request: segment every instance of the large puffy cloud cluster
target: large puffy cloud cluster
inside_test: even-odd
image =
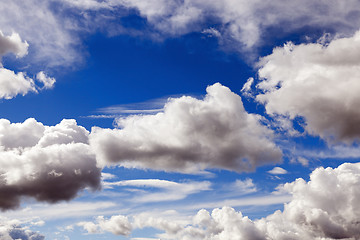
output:
[[[306,124],[305,128],[310,134],[317,135],[329,141],[341,141],[349,143],[360,139],[360,111],[357,107],[360,103],[360,33],[358,31],[354,36],[347,38],[340,38],[332,41],[326,46],[319,43],[295,45],[289,43],[281,48],[275,48],[272,54],[261,59],[260,64],[259,77],[263,80],[256,86],[265,92],[257,96],[257,100],[265,104],[267,113],[274,115],[283,115],[293,119],[299,116],[304,118]]]
[[[9,34],[14,31],[18,33],[29,42],[33,49],[31,52],[31,64],[41,63],[41,66],[69,66],[80,59],[80,56],[75,48],[78,44],[78,39],[75,34],[71,34],[78,28],[75,23],[77,21],[68,21],[70,19],[60,18],[59,12],[55,11],[56,7],[56,1],[32,0],[24,2],[19,0],[16,0],[9,2],[5,0],[0,0],[0,28],[4,33]]]
[[[360,196],[359,186],[360,182],[360,163],[353,164],[345,163],[335,169],[331,168],[318,168],[313,171],[308,182],[302,179],[283,185],[282,188],[292,194],[292,200],[284,206],[284,211],[278,211],[264,218],[253,221],[228,206],[220,209],[214,209],[211,213],[204,209],[199,211],[193,218],[191,222],[185,221],[178,221],[141,214],[132,217],[132,229],[150,227],[165,231],[157,236],[163,239],[189,240],[193,239],[216,240],[241,239],[252,240],[268,240],[272,239],[281,240],[291,239],[295,240],[308,239],[360,239],[360,204],[358,200]],[[121,226],[113,226],[117,228],[124,227],[124,223],[120,221]],[[91,232],[83,223],[85,230]],[[86,226],[92,226],[90,221]],[[106,230],[112,232],[110,228]]]
[[[207,94],[203,100],[196,99],[192,97],[171,98],[164,108],[164,112],[153,115],[139,115],[123,118],[116,120],[121,129],[111,129],[93,128],[90,137],[90,144],[96,153],[98,161],[104,165],[118,164],[127,167],[136,167],[183,172],[194,172],[208,168],[220,168],[238,171],[249,171],[260,165],[281,161],[282,154],[280,150],[271,139],[273,132],[260,123],[261,116],[246,112],[240,97],[225,87],[219,84],[215,84],[207,88]]]
[[[164,0],[109,0],[105,1],[85,0],[72,1],[64,0],[63,2],[81,9],[93,10],[112,9],[116,10],[120,7],[130,9],[136,9],[139,15],[147,19],[148,23],[161,33],[164,34],[176,35],[188,33],[192,31],[201,31],[208,27],[206,23],[217,24],[218,29],[212,28],[206,29],[204,33],[219,37],[222,39],[229,39],[238,43],[244,47],[249,48],[257,44],[261,41],[262,33],[272,27],[277,27],[286,24],[286,30],[282,29],[284,31],[295,31],[304,27],[310,27],[330,30],[334,30],[341,33],[350,33],[357,29],[360,23],[359,13],[360,9],[358,2],[355,0],[348,0],[345,5],[344,2],[337,0],[328,1],[324,0],[314,2],[310,0],[303,1],[269,0],[254,0],[256,1],[236,0],[213,1],[199,0],[180,1],[172,0],[168,1]]]
[[[11,123],[5,119],[0,119],[0,191],[1,195],[6,197],[0,199],[0,209],[6,209],[15,208],[19,206],[22,197],[32,197],[40,201],[55,202],[62,200],[69,200],[75,197],[79,191],[88,188],[94,190],[99,188],[101,176],[101,169],[97,168],[95,157],[92,153],[87,142],[89,133],[82,127],[78,126],[74,120],[63,120],[58,125],[52,126],[45,126],[33,119],[29,119],[22,123]]]

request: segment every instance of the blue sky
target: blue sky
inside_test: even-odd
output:
[[[143,240],[168,239],[184,240],[189,239],[360,239],[359,225],[360,169],[359,163],[360,113],[358,109],[360,84],[360,4],[354,0],[310,1],[256,1],[228,0],[211,2],[200,0],[179,1],[111,0],[30,0],[25,3],[16,0],[11,2],[0,1],[0,104],[1,108],[0,131],[0,239],[120,239]]]

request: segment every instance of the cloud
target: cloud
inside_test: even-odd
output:
[[[233,185],[233,191],[238,192],[236,193],[246,194],[258,191],[255,185],[252,180],[253,179],[248,178],[244,180],[241,180],[237,179]]]
[[[34,82],[31,78],[27,77],[23,72],[16,73],[12,71],[5,68],[0,68],[0,99],[2,98],[6,99],[10,99],[14,97],[19,94],[23,95],[23,96],[27,94],[29,92],[37,92]]]
[[[44,86],[40,88],[37,86],[32,78],[28,77],[26,73],[22,72],[15,73],[14,71],[4,68],[1,63],[1,58],[5,55],[9,53],[13,53],[19,58],[24,57],[28,52],[28,48],[29,44],[25,41],[25,42],[22,41],[18,33],[13,32],[11,36],[5,36],[0,30],[0,99],[9,99],[13,98],[17,95],[21,94],[23,96],[30,92],[38,93],[38,89],[40,90],[52,88],[55,82],[55,79],[49,77],[42,71],[38,73],[36,77],[38,81],[42,83]]]
[[[269,236],[274,239],[357,239],[360,237],[359,224],[359,204],[356,200],[359,196],[358,185],[360,181],[360,163],[355,164],[345,163],[335,169],[329,168],[319,168],[313,171],[310,177],[310,181],[306,182],[302,179],[298,179],[294,182],[285,184],[283,188],[292,194],[293,198],[291,202],[285,205],[283,212],[278,211],[264,219],[260,220],[257,224]]]
[[[279,0],[247,1],[243,0],[241,1],[227,0],[219,2],[211,2],[204,0],[198,0],[180,1],[172,0],[168,1],[160,0],[111,0],[100,2],[93,0],[85,0],[71,1],[65,0],[68,6],[76,7],[84,11],[97,11],[108,9],[115,11],[120,8],[133,10],[137,10],[138,14],[147,20],[148,24],[161,34],[167,36],[171,36],[185,34],[191,32],[211,32],[213,36],[219,36],[220,40],[230,45],[230,43],[237,45],[237,49],[242,48],[251,48],[259,44],[264,44],[262,37],[271,28],[276,28],[285,24],[287,28],[282,30],[280,34],[284,32],[287,33],[295,32],[305,27],[309,28],[333,31],[343,34],[352,34],[358,27],[360,22],[359,15],[359,6],[356,0],[348,0],[346,6],[339,1],[318,1],[315,3],[310,0],[300,1],[302,2]],[[213,28],[214,22],[217,27]],[[212,25],[209,26],[210,21]]]
[[[92,153],[87,141],[89,133],[82,127],[78,126],[74,120],[64,120],[60,123],[54,126],[45,126],[33,119],[29,119],[22,123],[11,123],[7,120],[1,118],[0,123],[0,194],[8,197],[0,199],[0,208],[4,210],[18,207],[22,197],[32,197],[38,200],[53,203],[63,200],[69,200],[75,197],[79,191],[88,188],[93,190],[100,189],[101,169],[97,168],[95,157]]]
[[[280,167],[274,167],[272,170],[268,171],[268,173],[276,175],[283,174],[287,174],[288,172],[284,169]]]
[[[15,30],[21,36],[31,45],[29,58],[32,64],[49,67],[58,66],[71,66],[73,63],[81,61],[81,56],[79,53],[79,41],[77,35],[70,32],[77,29],[75,18],[73,22],[61,15],[61,11],[55,11],[55,6],[58,1],[30,0],[25,2],[17,0],[9,2],[5,0],[1,0],[0,3],[2,6],[0,9],[0,28],[4,33],[8,34]],[[56,9],[60,10],[60,5]]]
[[[120,129],[105,129],[93,127],[90,136],[90,144],[95,153],[100,164],[105,165],[117,165],[129,167],[149,168],[159,170],[183,172],[195,172],[208,168],[220,168],[238,171],[250,171],[258,166],[280,161],[282,156],[280,149],[272,142],[272,131],[260,123],[261,116],[247,113],[244,108],[240,97],[232,92],[227,88],[219,84],[215,84],[207,88],[207,94],[203,100],[196,99],[192,97],[183,97],[170,99],[164,108],[164,112],[153,115],[137,115],[116,119]]]
[[[37,80],[43,84],[43,87],[40,89],[49,89],[53,88],[56,81],[55,78],[50,77],[46,75],[43,71],[41,71],[37,73],[36,78]]]
[[[25,41],[24,43],[21,39],[18,33],[13,32],[11,36],[5,36],[0,30],[0,58],[5,55],[9,53],[13,53],[14,54],[18,57],[22,57],[28,54],[28,48],[29,44]]]
[[[175,239],[179,240],[194,239],[214,240],[239,239],[252,239],[256,240],[275,239],[283,240],[288,239],[300,240],[305,239],[360,239],[360,233],[359,223],[360,209],[359,202],[360,192],[358,188],[360,181],[360,163],[351,164],[345,163],[336,168],[317,168],[311,174],[308,182],[300,178],[293,182],[284,184],[281,188],[292,194],[292,200],[284,205],[284,211],[279,210],[269,216],[253,221],[230,207],[216,208],[211,213],[206,210],[202,209],[190,220],[177,220],[173,216],[171,221],[165,216],[160,217],[143,214],[133,216],[131,223],[133,229],[149,227],[164,231],[156,236],[162,239]]]
[[[104,231],[107,231],[112,233],[116,235],[122,235],[126,236],[130,234],[132,229],[132,227],[127,217],[120,215],[115,215],[117,216],[113,216],[109,219],[105,219],[102,215],[96,218],[96,223],[90,222],[81,222],[76,225],[83,227],[88,233],[100,233]]]
[[[241,90],[242,95],[246,97],[253,98],[253,95],[251,87],[252,86],[254,82],[254,78],[250,77],[243,86],[243,88]]]
[[[298,158],[294,158],[289,161],[292,163],[298,163],[305,167],[308,167],[309,165],[309,160],[303,157],[296,157]]]
[[[200,182],[186,182],[180,183],[171,181],[156,179],[138,179],[134,180],[127,180],[115,182],[103,182],[105,188],[111,188],[117,186],[122,187],[126,187],[132,190],[141,188],[145,190],[147,189],[151,189],[151,191],[146,191],[141,193],[137,193],[135,197],[134,196],[132,202],[140,202],[147,203],[151,202],[172,201],[180,200],[185,198],[189,195],[197,193],[204,191],[210,190],[211,183],[206,181]],[[160,190],[158,191],[154,190],[154,188]]]
[[[280,115],[286,116],[292,120],[302,116],[305,120],[305,128],[308,133],[318,136],[330,142],[342,142],[349,143],[360,140],[360,112],[357,107],[360,102],[359,92],[360,88],[360,57],[360,31],[353,36],[348,38],[341,38],[333,40],[326,46],[317,43],[296,45],[289,43],[280,48],[275,48],[271,54],[261,59],[259,63],[259,76],[262,81],[256,86],[264,92],[255,98],[265,105],[267,113],[275,116]]]
[[[0,221],[0,238],[4,240],[22,239],[23,240],[44,240],[45,238],[42,234],[35,232],[31,230],[26,226],[26,227],[22,226],[20,221],[15,219],[11,220],[9,220],[5,218],[1,218]]]
[[[49,68],[58,67],[67,67],[71,68],[76,64],[82,63],[84,59],[83,37],[98,32],[104,32],[110,35],[126,34],[136,36],[145,35],[151,38],[164,38],[177,36],[195,32],[209,34],[219,39],[220,44],[228,48],[238,50],[254,50],[257,46],[266,45],[264,38],[270,31],[285,25],[288,27],[279,29],[276,34],[282,36],[307,29],[312,33],[328,31],[345,35],[352,34],[360,26],[359,7],[357,0],[348,0],[344,6],[341,1],[335,0],[327,1],[323,0],[315,2],[310,0],[301,1],[269,0],[242,1],[226,0],[219,2],[211,2],[204,0],[177,1],[173,0],[107,0],[103,1],[91,0],[55,0],[51,1],[39,0],[29,0],[25,2],[18,0],[11,1],[1,0],[0,19],[0,28],[6,34],[10,34],[15,31],[27,40],[31,46],[29,60],[35,65]],[[144,26],[140,30],[122,23],[124,18],[135,13],[146,20]]]
[[[20,219],[24,221],[29,222],[38,221],[38,219],[42,219],[47,221],[47,222],[64,220],[65,219],[80,219],[89,218],[103,214],[109,214],[114,212],[114,208],[119,206],[115,203],[110,201],[82,201],[74,200],[76,201],[60,202],[55,204],[49,203],[40,203],[29,205],[22,209],[18,209],[10,211],[3,212],[1,215],[10,219]]]

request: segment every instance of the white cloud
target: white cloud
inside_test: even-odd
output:
[[[25,42],[22,41],[18,33],[13,32],[11,36],[5,36],[0,30],[0,58],[8,53],[12,53],[16,55],[18,57],[22,57],[28,54],[28,48],[29,44],[25,41]]]
[[[105,189],[106,188],[112,187],[116,186],[127,187],[131,189],[140,188],[144,189],[144,192],[140,192],[136,194],[132,201],[137,202],[149,203],[150,202],[174,201],[186,198],[189,195],[197,193],[204,191],[210,190],[211,183],[206,181],[200,182],[184,182],[180,183],[171,181],[156,179],[137,179],[135,180],[127,180],[115,182],[104,182]],[[151,191],[146,191],[146,189],[151,189]],[[159,191],[154,190],[154,188],[158,189]]]
[[[60,9],[59,1],[32,0],[26,1],[15,0],[10,2],[5,0],[0,0],[0,28],[6,35],[15,31],[30,44],[32,49],[30,58],[32,64],[38,64],[42,66],[70,66],[76,62],[81,61],[81,55],[79,55],[79,48],[75,48],[79,46],[78,37],[70,32],[76,30],[76,21],[70,21],[64,17],[58,12],[54,11],[54,3]]]
[[[78,191],[88,187],[94,190],[100,187],[100,169],[96,167],[96,161],[87,142],[89,133],[82,127],[78,126],[74,120],[64,120],[56,126],[45,126],[33,119],[29,119],[22,123],[12,124],[4,119],[0,119],[0,126],[0,192],[8,197],[0,199],[0,208],[3,209],[15,208],[19,206],[21,198],[26,196],[35,198],[40,201],[55,202],[62,200],[69,200],[77,195]]]
[[[252,99],[253,95],[251,88],[254,82],[254,78],[250,77],[243,86],[243,88],[241,90],[242,95],[246,97],[251,97]]]
[[[260,123],[261,116],[247,113],[244,108],[240,97],[232,92],[227,88],[218,83],[208,87],[206,97],[202,100],[190,97],[172,98],[165,106],[163,112],[152,115],[138,115],[117,119],[120,129],[104,129],[93,127],[90,136],[90,144],[97,156],[98,161],[103,165],[117,165],[129,167],[149,168],[159,170],[183,172],[195,172],[208,168],[220,168],[238,171],[249,171],[258,166],[280,161],[282,156],[280,149],[272,142],[272,131]]]
[[[52,88],[56,80],[47,76],[42,71],[38,73],[36,77],[38,81],[45,85],[41,88],[35,85],[33,78],[28,77],[26,73],[22,72],[15,73],[15,72],[10,70],[3,67],[1,63],[1,58],[5,55],[9,53],[13,53],[20,58],[25,56],[28,52],[28,48],[29,44],[25,41],[25,42],[22,41],[18,33],[13,32],[11,36],[5,36],[0,30],[0,99],[9,99],[13,98],[17,95],[21,94],[23,96],[30,92],[38,93],[37,89],[46,89]]]
[[[89,0],[55,0],[51,1],[39,0],[29,0],[25,2],[18,0],[11,1],[1,0],[0,17],[0,28],[6,34],[10,34],[15,31],[27,40],[33,49],[28,59],[34,64],[50,67],[61,66],[71,67],[75,64],[83,62],[83,50],[81,36],[89,35],[98,31],[106,32],[110,35],[126,34],[133,35],[146,35],[163,38],[176,36],[193,32],[208,33],[219,38],[220,43],[236,50],[248,50],[260,45],[266,44],[264,38],[271,28],[287,25],[278,33],[283,36],[307,28],[313,30],[328,31],[346,35],[352,34],[360,25],[358,14],[360,8],[357,0],[347,0],[345,5],[340,0],[320,1],[305,0],[301,1],[270,0],[238,1],[230,0],[218,1],[194,0],[185,1],[167,0],[107,0],[103,1]],[[138,15],[147,20],[147,26],[141,31],[122,24],[117,20],[134,13],[134,9]]]
[[[360,163],[352,164],[346,163],[336,168],[318,168],[311,173],[309,182],[301,179],[283,185],[282,189],[292,194],[292,200],[284,206],[284,210],[276,212],[264,218],[252,221],[247,217],[229,207],[214,209],[211,213],[204,209],[199,211],[191,220],[185,219],[179,219],[174,216],[154,216],[145,213],[133,216],[131,224],[133,229],[151,227],[164,231],[156,236],[162,239],[169,239],[184,240],[193,239],[216,240],[239,239],[277,239],[281,240],[290,239],[298,240],[305,239],[313,239],[317,240],[326,239],[360,239],[360,233],[359,223],[360,209],[359,202],[360,192],[358,187],[360,183]]]
[[[276,175],[283,174],[287,174],[288,172],[284,169],[280,167],[274,167],[272,170],[268,171],[268,173]]]
[[[115,215],[117,216],[113,216],[109,219],[105,219],[102,215],[96,218],[96,223],[90,222],[80,222],[76,225],[83,227],[88,233],[100,233],[104,231],[107,231],[112,233],[116,235],[128,235],[131,233],[132,227],[127,217],[120,215]]]
[[[236,180],[234,184],[234,189],[232,189],[238,193],[239,192],[241,192],[242,194],[246,194],[258,191],[255,185],[252,180],[253,179],[248,178],[244,180],[243,181],[238,179]]]
[[[221,36],[221,42],[225,38],[230,41],[237,43],[237,48],[245,47],[250,48],[262,42],[262,37],[268,28],[282,26],[286,23],[287,28],[282,30],[286,33],[299,30],[304,27],[319,29],[334,30],[342,34],[350,34],[358,28],[360,21],[358,17],[359,5],[356,0],[348,0],[345,5],[341,1],[335,0],[314,2],[310,0],[301,1],[269,0],[262,0],[248,1],[244,0],[236,1],[232,0],[216,1],[197,0],[181,1],[172,0],[168,1],[160,0],[111,0],[100,2],[93,0],[88,0],[68,1],[64,1],[70,6],[74,6],[84,10],[116,9],[116,7],[121,7],[127,9],[136,9],[143,18],[147,19],[148,23],[159,32],[164,35],[176,35],[185,34],[193,31],[204,32],[214,32],[213,36]],[[210,20],[218,25],[218,29],[216,31],[205,23]]]
[[[109,201],[71,201],[67,202],[60,202],[55,204],[43,203],[37,203],[26,207],[26,208],[3,212],[2,215],[10,219],[18,219],[24,222],[30,222],[34,221],[34,218],[38,219],[42,219],[48,221],[57,221],[65,219],[69,220],[89,218],[99,215],[104,214],[109,214],[114,213],[114,208],[118,207],[116,203]]]
[[[22,222],[18,220],[14,219],[10,220],[6,218],[1,217],[0,220],[0,238],[3,240],[11,240],[15,239],[30,240],[43,240],[46,238],[41,234],[30,230],[28,226],[22,226]]]
[[[283,115],[293,119],[297,117],[304,117],[306,123],[305,128],[308,133],[319,136],[329,142],[340,141],[348,143],[359,140],[360,136],[360,112],[357,107],[360,102],[359,92],[360,88],[360,57],[360,31],[350,38],[341,38],[333,40],[326,46],[317,43],[296,45],[288,44],[281,48],[275,48],[271,54],[261,59],[260,64],[259,76],[262,81],[256,86],[265,92],[257,96],[257,100],[265,104],[267,113],[274,115]]]
[[[37,80],[43,84],[43,87],[40,89],[49,89],[53,88],[56,81],[55,78],[50,77],[46,75],[42,70],[41,72],[37,73],[36,78]]]
[[[305,167],[309,166],[309,160],[305,158],[300,156],[300,157],[295,158],[291,159],[291,161],[289,162],[294,163],[298,163]]]
[[[33,79],[32,79],[28,77],[22,72],[16,73],[10,70],[4,68],[0,68],[0,99],[2,98],[6,99],[10,99],[14,97],[19,94],[23,95],[23,96],[27,94],[29,92],[37,92]]]

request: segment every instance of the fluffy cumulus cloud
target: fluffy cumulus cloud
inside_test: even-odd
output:
[[[360,183],[360,163],[352,164],[346,163],[336,168],[318,168],[311,173],[309,182],[301,179],[286,184],[280,187],[292,194],[292,200],[284,206],[284,210],[276,212],[264,218],[253,221],[232,208],[226,207],[214,209],[211,213],[204,209],[199,211],[190,222],[186,220],[170,220],[165,217],[150,216],[146,214],[135,215],[131,219],[131,225],[133,229],[151,227],[164,231],[157,236],[163,239],[189,240],[193,239],[218,240],[239,239],[264,240],[276,239],[281,240],[292,239],[296,240],[307,239],[349,239],[360,239],[360,204],[358,200],[360,196],[360,191],[358,187]],[[117,228],[124,228],[124,221],[120,221],[118,225],[107,228],[106,231],[112,232]],[[98,227],[97,223],[87,222],[88,226],[81,224],[87,231],[92,232],[92,226]],[[104,221],[102,217],[98,222]],[[125,226],[129,225],[127,220]]]
[[[21,57],[25,56],[28,52],[28,46],[29,46],[27,42],[23,42],[20,37],[18,33],[13,32],[10,36],[5,36],[0,30],[0,58],[8,53],[14,53],[17,57]]]
[[[249,171],[260,165],[281,161],[282,154],[280,150],[271,139],[273,132],[260,123],[261,116],[247,113],[244,108],[240,97],[225,87],[219,84],[215,84],[207,88],[207,95],[201,100],[186,96],[179,98],[170,99],[166,104],[163,112],[152,115],[138,115],[117,119],[120,129],[109,129],[93,128],[90,137],[90,144],[96,153],[98,161],[104,165],[116,164],[127,167],[137,167],[180,172],[194,172],[208,168],[220,168],[238,171]]]
[[[1,63],[1,58],[5,55],[9,53],[15,54],[17,58],[18,57],[24,57],[28,52],[28,44],[26,41],[22,41],[19,34],[13,32],[12,35],[6,36],[0,30],[0,99],[10,99],[14,97],[19,94],[24,95],[30,92],[38,93],[38,88],[39,90],[52,88],[55,82],[55,79],[49,77],[42,71],[38,73],[36,77],[38,81],[44,85],[41,88],[37,86],[32,78],[28,77],[26,73],[22,72],[16,73],[14,71],[4,68]]]
[[[116,235],[128,235],[131,233],[132,227],[127,217],[121,215],[117,215],[107,219],[106,219],[102,216],[97,217],[95,223],[93,222],[81,222],[76,225],[83,227],[88,233],[100,233],[106,231],[110,232]]]
[[[52,126],[45,126],[41,123],[33,119],[29,119],[22,123],[11,123],[5,119],[0,119],[0,194],[8,197],[0,199],[0,209],[6,209],[15,208],[19,206],[22,197],[32,197],[40,201],[44,201],[53,203],[62,200],[69,200],[75,197],[79,191],[88,188],[95,190],[99,188],[101,177],[100,169],[96,167],[96,162],[95,157],[92,153],[87,142],[89,133],[82,127],[78,126],[74,120],[63,120],[58,125]]]
[[[325,46],[319,43],[295,45],[289,42],[283,47],[275,48],[271,54],[263,58],[260,62],[259,76],[262,81],[256,86],[264,92],[256,97],[258,101],[265,104],[267,113],[274,115],[282,115],[290,118],[303,117],[305,121],[305,129],[309,133],[330,141],[340,141],[349,143],[360,139],[360,111],[357,107],[360,103],[359,93],[360,89],[360,32],[357,32],[353,37],[335,39]]]
[[[359,6],[357,0],[347,0],[345,4],[343,1],[335,0],[328,1],[324,0],[314,2],[309,0],[299,2],[295,1],[277,0],[257,0],[253,1],[239,0],[212,1],[200,0],[179,1],[173,0],[168,1],[162,0],[108,0],[104,1],[88,0],[81,0],[73,1],[63,0],[65,4],[84,10],[98,11],[102,9],[118,10],[119,7],[127,9],[137,10],[139,15],[146,19],[150,25],[162,34],[169,35],[175,35],[184,34],[194,31],[206,33],[213,32],[212,36],[216,36],[223,40],[225,39],[234,42],[240,43],[241,47],[249,48],[261,42],[262,34],[270,28],[280,26],[286,24],[286,30],[282,27],[282,31],[295,31],[304,27],[311,27],[315,29],[325,29],[347,34],[352,32],[360,25]],[[216,23],[218,29],[206,25],[206,22]]]
[[[105,188],[124,187],[130,192],[133,192],[137,190],[141,189],[141,191],[137,192],[136,196],[131,199],[132,202],[140,202],[147,203],[152,202],[171,201],[180,200],[185,198],[189,195],[197,193],[204,191],[210,190],[211,183],[207,181],[199,182],[182,182],[180,183],[171,181],[156,179],[137,179],[133,180],[128,180],[113,182],[103,182]]]
[[[4,240],[22,239],[23,240],[43,240],[46,238],[41,234],[30,230],[28,226],[25,227],[21,225],[21,222],[17,220],[9,220],[1,217],[0,222],[0,238]]]
[[[311,0],[297,1],[275,0],[256,0],[252,1],[240,0],[209,1],[203,0],[190,0],[186,1],[166,0],[78,0],[74,1],[66,0],[29,0],[25,2],[18,0],[11,1],[1,0],[0,15],[0,28],[7,34],[16,31],[27,40],[34,50],[31,54],[31,61],[35,64],[44,64],[49,67],[62,66],[71,66],[82,61],[82,43],[81,34],[89,34],[99,31],[107,32],[112,35],[121,34],[147,34],[165,37],[195,32],[210,34],[219,38],[221,43],[228,46],[233,46],[237,49],[249,49],[264,43],[262,39],[266,32],[275,27],[286,25],[286,28],[281,27],[281,32],[286,34],[298,31],[306,27],[321,31],[326,30],[342,34],[352,34],[360,25],[360,10],[357,0],[321,0],[315,2]],[[137,14],[146,20],[147,26],[142,31],[122,24],[121,18],[130,14]]]
[[[22,72],[16,73],[13,71],[9,70],[5,68],[0,68],[0,99],[10,99],[14,97],[19,94],[24,95],[25,95],[29,92],[37,92],[34,81],[25,74]]]

